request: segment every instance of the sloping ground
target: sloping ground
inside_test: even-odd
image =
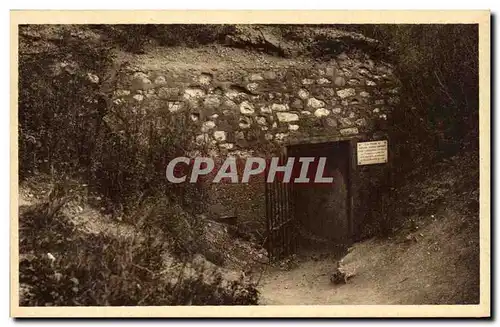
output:
[[[113,218],[111,214],[106,214],[105,203],[100,196],[87,190],[87,185],[73,181],[70,187],[74,195],[73,200],[63,206],[62,212],[75,226],[80,234],[87,235],[96,235],[100,234],[115,238],[128,239],[144,239],[144,233],[141,229],[130,223],[122,222],[121,216]],[[248,271],[256,265],[268,262],[266,251],[245,240],[233,237],[227,225],[207,219],[205,226],[207,237],[210,246],[214,251],[223,253],[225,262],[224,267],[228,269]],[[19,212],[21,216],[29,207],[43,202],[49,193],[51,185],[50,179],[46,176],[38,176],[21,183],[18,198]]]
[[[85,39],[95,44],[102,43],[123,47],[137,53],[144,53],[145,47],[158,46],[179,46],[188,47],[217,44],[226,47],[245,49],[250,49],[280,57],[295,57],[299,56],[314,57],[326,56],[351,49],[361,49],[374,55],[381,54],[389,55],[390,50],[383,47],[380,42],[357,33],[345,31],[334,27],[325,25],[320,26],[276,25],[251,24],[247,25],[189,25],[181,26],[160,24],[145,26],[104,25],[25,25],[20,31],[21,41],[29,40],[29,47],[25,42],[20,42],[22,53],[34,53],[53,48],[67,37]]]
[[[95,194],[89,194],[85,184],[74,183],[72,187],[72,193],[78,193],[72,201],[65,205],[62,209],[63,213],[75,224],[79,231],[85,234],[103,234],[117,238],[135,238],[138,234],[133,225],[122,223],[119,221],[112,219],[110,214],[106,215],[99,211],[99,207],[89,205],[89,199],[92,199],[94,203],[98,202],[102,199]],[[19,213],[21,214],[32,205],[38,204],[44,201],[50,191],[51,183],[49,178],[45,176],[37,176],[25,182],[20,185],[18,201],[19,207]]]
[[[355,275],[344,285],[333,285],[329,280],[334,267],[332,258],[317,260],[307,260],[291,271],[273,271],[265,275],[261,284],[262,304],[284,304],[288,305],[313,304],[453,304],[478,303],[479,295],[479,249],[478,240],[474,240],[470,235],[477,232],[477,226],[472,226],[467,222],[469,218],[446,208],[418,232],[408,234],[408,238],[402,236],[398,239],[382,240],[372,239],[355,245],[343,261],[345,269],[354,271]]]
[[[181,304],[249,304],[257,302],[254,284],[249,276],[250,268],[267,261],[265,250],[257,248],[251,243],[231,237],[227,226],[213,221],[202,221],[207,240],[201,253],[197,252],[190,257],[173,252],[172,240],[160,233],[152,233],[105,213],[105,207],[98,207],[102,198],[86,190],[87,186],[76,181],[68,182],[69,191],[73,193],[72,200],[66,203],[54,217],[44,214],[51,183],[47,176],[37,176],[21,183],[19,191],[20,235],[20,304],[29,306],[92,305],[158,305]],[[173,217],[161,216],[164,222]],[[218,260],[212,262],[208,254]]]
[[[226,47],[219,45],[211,45],[200,48],[170,47],[156,47],[149,49],[145,54],[132,54],[128,52],[116,52],[118,62],[128,62],[133,66],[139,67],[143,70],[160,71],[164,70],[175,71],[183,71],[193,69],[209,69],[230,70],[250,68],[254,69],[263,68],[279,68],[310,64],[315,62],[309,58],[286,58],[278,57],[263,53],[249,51],[242,49]]]
[[[419,214],[406,217],[408,223],[391,237],[384,239],[374,238],[355,244],[341,262],[344,269],[355,275],[345,284],[335,285],[330,282],[330,277],[334,269],[334,258],[330,256],[314,260],[310,258],[302,258],[296,268],[289,271],[272,270],[265,275],[261,284],[261,301],[265,304],[462,304],[479,303],[479,217],[475,208],[478,192],[474,178],[478,179],[477,171],[469,169],[467,174],[463,174],[463,169],[468,167],[467,163],[474,165],[475,158],[457,157],[437,168],[433,174],[422,180],[418,185],[413,184],[412,198],[416,207],[422,206]]]

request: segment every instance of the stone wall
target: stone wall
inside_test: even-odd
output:
[[[243,157],[252,155],[269,157],[288,144],[350,140],[354,151],[357,140],[386,139],[392,110],[397,109],[399,85],[393,74],[393,67],[388,63],[373,59],[359,50],[351,53],[342,53],[325,61],[296,60],[291,63],[284,60],[278,64],[264,65],[258,61],[253,65],[247,62],[244,67],[213,67],[200,61],[185,68],[171,64],[165,67],[140,64],[140,60],[127,64],[121,71],[113,99],[115,104],[129,115],[139,115],[144,120],[155,121],[156,126],[161,126],[161,117],[172,115],[188,120],[196,129],[192,140],[201,148],[208,149],[211,156],[220,158],[229,155]],[[236,210],[240,221],[247,222],[255,220],[260,227],[264,227],[265,211],[264,189],[262,181],[254,181],[248,185],[210,185],[208,203],[227,211]],[[355,228],[356,233],[369,213],[365,199],[376,186],[387,165],[362,166],[358,167],[353,163],[353,197]],[[112,112],[107,118],[113,122]]]

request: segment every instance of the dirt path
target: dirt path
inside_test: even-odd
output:
[[[335,285],[330,282],[330,275],[333,270],[333,263],[331,257],[319,260],[310,260],[299,263],[299,267],[288,271],[283,271],[275,269],[266,273],[261,282],[261,303],[269,305],[287,305],[352,304],[371,304],[376,303],[385,304],[389,304],[393,302],[389,296],[380,288],[375,284],[370,283],[362,277],[356,276],[349,280],[347,284],[339,285]]]
[[[299,258],[298,266],[288,271],[284,271],[274,268],[265,272],[260,283],[262,304],[302,305],[313,304],[459,304],[479,303],[479,273],[478,268],[479,248],[477,234],[477,218],[465,216],[451,209],[444,209],[430,219],[416,231],[400,233],[396,237],[381,240],[371,239],[354,245],[349,252],[342,260],[344,267],[356,274],[344,285],[335,285],[329,281],[334,268],[333,258]]]

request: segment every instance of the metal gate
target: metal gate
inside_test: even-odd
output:
[[[296,252],[296,233],[294,217],[293,198],[293,183],[284,183],[282,178],[283,174],[277,174],[273,183],[265,183],[266,212],[267,220],[267,248],[270,261],[280,260]],[[280,165],[286,164],[287,160],[286,148],[284,148],[280,155]],[[268,175],[269,165],[266,165],[266,178]]]

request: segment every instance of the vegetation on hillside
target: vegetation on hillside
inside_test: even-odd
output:
[[[191,238],[186,241],[186,236],[190,231],[170,231],[166,235],[156,232],[129,239],[116,238],[101,234],[86,234],[81,232],[74,223],[58,210],[49,212],[46,208],[54,202],[46,202],[26,208],[20,218],[20,259],[19,263],[20,305],[25,306],[105,306],[168,305],[246,305],[258,303],[258,293],[254,284],[244,279],[226,280],[218,269],[208,268],[202,262],[189,259],[190,252],[198,249],[186,249],[187,245],[193,246],[201,244],[200,239]],[[174,253],[181,254],[181,264],[173,268],[165,266],[165,253]],[[162,216],[164,222],[179,222],[178,215]]]
[[[114,65],[114,48],[118,47],[138,54],[154,46],[196,46],[213,43],[222,46],[247,46],[252,51],[267,51],[279,56],[302,55],[324,56],[316,49],[343,46],[347,37],[367,45],[376,54],[386,45],[390,50],[383,53],[393,61],[403,86],[400,107],[391,118],[396,129],[391,137],[398,140],[391,159],[395,169],[383,207],[374,208],[375,214],[396,215],[398,210],[419,210],[403,195],[408,183],[403,183],[418,165],[422,175],[427,168],[436,169],[436,163],[449,159],[461,152],[471,152],[465,170],[478,174],[478,26],[448,25],[366,25],[334,26],[338,29],[360,32],[381,42],[363,38],[356,34],[336,34],[333,39],[323,32],[308,33],[304,26],[295,34],[291,25],[254,27],[252,34],[243,27],[224,25],[105,25],[52,27],[38,31],[37,26],[21,26],[20,31],[19,72],[19,172],[21,182],[37,175],[51,175],[55,184],[75,179],[88,184],[91,191],[100,194],[108,204],[111,212],[117,212],[147,235],[144,240],[118,240],[110,237],[81,235],[59,210],[67,193],[48,199],[44,206],[35,206],[20,214],[20,282],[29,286],[21,300],[21,305],[156,305],[179,304],[256,304],[258,295],[254,285],[241,281],[227,284],[220,275],[211,275],[208,282],[205,272],[199,269],[195,275],[181,279],[161,274],[163,252],[176,253],[179,258],[190,258],[199,252],[216,264],[223,261],[220,254],[209,251],[196,215],[204,210],[199,205],[203,190],[190,183],[172,186],[164,181],[164,163],[190,150],[194,139],[187,116],[161,130],[149,125],[147,141],[142,131],[124,116],[122,123],[126,128],[119,132],[109,129],[106,120],[107,113],[121,105],[110,101],[119,68]],[[374,233],[396,229],[407,222],[392,218],[390,226],[374,226]],[[311,41],[310,53],[295,53],[297,42]],[[477,214],[473,193],[469,209]],[[440,186],[436,184],[436,190],[425,192],[424,196],[439,193]],[[285,43],[270,41],[269,34]],[[169,239],[168,248],[159,240]],[[426,206],[434,200],[425,198]],[[479,187],[471,182],[470,189]]]

